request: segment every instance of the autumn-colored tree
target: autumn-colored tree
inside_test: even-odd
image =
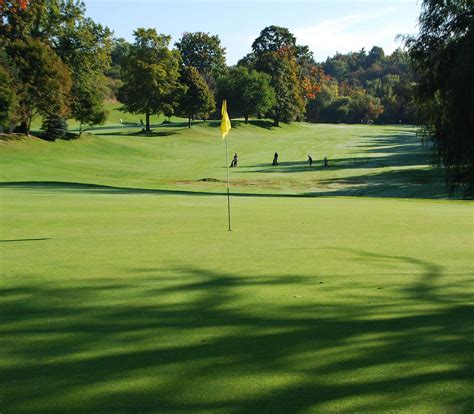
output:
[[[271,84],[276,94],[276,103],[269,112],[274,121],[275,126],[279,126],[279,121],[288,122],[296,118],[302,118],[305,111],[305,88],[311,89],[308,81],[304,81],[301,75],[301,62],[310,60],[311,56],[308,48],[296,46],[296,38],[285,28],[277,26],[270,26],[263,29],[258,38],[252,43],[252,53],[247,60],[240,61],[242,65],[247,65],[270,75],[272,79]]]
[[[272,77],[272,85],[275,91],[276,97],[276,104],[270,109],[270,114],[274,121],[274,126],[279,126],[279,121],[288,122],[303,115],[305,111],[305,104],[302,86],[298,76],[298,67],[296,59],[291,51],[285,47],[275,52],[268,52],[265,57],[268,72]]]

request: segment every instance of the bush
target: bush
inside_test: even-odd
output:
[[[66,120],[55,114],[51,114],[46,117],[44,121],[41,129],[43,133],[42,136],[45,140],[54,141],[57,139],[61,139],[65,137],[67,133],[67,125]]]

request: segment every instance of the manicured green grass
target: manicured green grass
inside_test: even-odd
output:
[[[236,121],[229,140],[229,164],[234,152],[239,153],[239,167],[231,171],[233,191],[239,193],[266,194],[353,195],[392,197],[447,198],[443,177],[429,168],[429,149],[423,148],[412,127],[312,124],[299,123],[273,128],[265,121],[255,121],[251,126]],[[3,169],[0,173],[1,181],[49,181],[56,181],[95,184],[123,187],[221,193],[226,189],[225,147],[219,136],[218,122],[198,122],[190,131],[186,126],[186,121],[169,124],[155,124],[153,137],[139,134],[140,128],[113,124],[104,126],[76,141],[62,141],[51,143],[39,140],[0,144]],[[280,154],[280,166],[273,168],[271,163],[275,150]],[[321,162],[326,155],[330,160],[330,168],[324,169]],[[311,169],[306,162],[309,153],[315,162]]]
[[[76,141],[49,143],[32,139],[1,143],[1,196],[0,411],[7,413],[197,412],[220,413],[352,413],[357,412],[470,413],[473,409],[473,211],[471,202],[419,199],[446,197],[441,177],[427,168],[427,152],[421,148],[411,128],[393,127],[294,124],[277,130],[242,124],[231,132],[229,152],[239,151],[239,167],[231,171],[234,192],[242,194],[232,198],[233,232],[227,232],[225,182],[199,181],[203,178],[225,179],[224,146],[214,125],[197,125],[189,131],[181,125],[155,127],[156,137],[130,135],[135,130],[110,126]],[[274,150],[280,153],[281,165],[275,169],[269,166]],[[364,195],[369,197],[294,197],[295,195]],[[303,163],[309,151],[318,162],[311,170]],[[326,171],[319,163],[326,154],[332,162]]]

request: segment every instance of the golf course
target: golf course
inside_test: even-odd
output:
[[[194,121],[190,129],[186,119],[151,117],[152,134],[141,133],[140,116],[120,112],[110,103],[108,122],[74,139],[51,142],[13,134],[0,139],[0,267],[0,413],[23,413],[472,413],[474,406],[474,211],[472,202],[448,195],[442,170],[430,167],[430,145],[423,146],[415,127],[403,125],[356,125],[295,122],[274,127],[269,119],[233,120],[228,139],[228,165],[234,153],[238,153],[238,167],[230,169],[232,231],[228,231],[225,144],[220,135],[219,121]],[[279,154],[279,166],[271,166],[274,152]],[[309,167],[308,153],[315,162]],[[322,167],[326,156],[330,166]]]

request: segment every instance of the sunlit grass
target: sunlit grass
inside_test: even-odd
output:
[[[472,411],[473,273],[473,211],[471,202],[417,199],[446,197],[440,177],[427,169],[427,152],[420,148],[411,128],[295,124],[276,130],[241,125],[231,132],[230,151],[240,151],[239,168],[232,170],[233,192],[248,195],[232,197],[233,232],[227,232],[225,182],[196,181],[205,177],[224,178],[223,145],[214,127],[172,128],[176,135],[150,137],[126,135],[135,129],[112,129],[112,135],[95,135],[76,141],[50,143],[26,140],[2,143],[1,196],[0,411],[7,413],[191,412],[224,413],[348,413],[361,412],[460,413]],[[327,153],[334,164],[329,170],[304,166],[305,153],[310,146],[313,156]],[[282,165],[276,171],[266,164],[276,149],[282,156]],[[287,197],[320,194],[382,196],[386,197]],[[355,189],[348,178],[364,180],[363,187]]]

